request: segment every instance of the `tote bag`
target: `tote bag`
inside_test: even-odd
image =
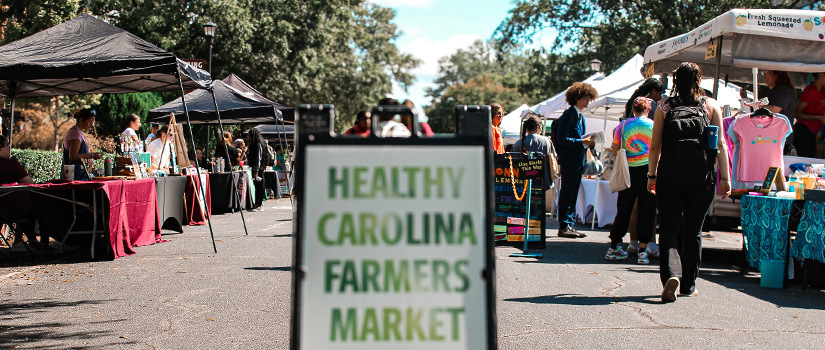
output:
[[[616,157],[613,170],[609,181],[610,191],[614,193],[630,188],[631,182],[626,154],[626,149],[624,148],[623,131],[623,127],[620,135],[622,138],[620,141],[621,147],[618,151]]]

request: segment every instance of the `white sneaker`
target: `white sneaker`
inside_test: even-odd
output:
[[[638,258],[637,263],[640,264],[646,265],[650,263],[647,252],[641,252],[638,254]]]
[[[639,247],[637,242],[635,245],[632,243],[630,243],[627,248],[627,253],[632,254],[638,254],[639,250]]]
[[[652,243],[648,243],[646,250],[648,257],[655,258],[659,258],[660,254],[660,250],[658,245],[654,242],[650,242]]]
[[[666,282],[663,289],[661,296],[662,301],[666,303],[672,302],[676,301],[677,297],[677,292],[679,288],[680,280],[676,277],[670,277]]]
[[[617,260],[626,259],[628,256],[627,252],[623,251],[622,247],[619,244],[615,250],[611,248],[609,248],[605,256],[605,259],[608,260],[613,261]]]

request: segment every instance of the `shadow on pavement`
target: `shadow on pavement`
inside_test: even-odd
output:
[[[608,305],[621,302],[633,302],[651,304],[661,304],[660,296],[656,295],[652,296],[626,296],[622,297],[614,296],[588,296],[577,294],[557,294],[542,296],[504,299],[504,301],[521,302],[540,304],[574,305],[581,306],[599,306]]]
[[[77,327],[77,324],[61,323],[57,322],[51,323],[27,324],[26,316],[33,313],[48,312],[56,308],[72,308],[80,306],[101,304],[107,301],[87,300],[71,302],[55,301],[30,301],[17,303],[10,300],[0,301],[0,342],[0,348],[7,349],[15,348],[36,349],[86,349],[91,346],[59,346],[55,344],[69,342],[82,342],[104,336],[111,336],[112,332],[106,331],[102,332],[90,330],[70,333],[60,331],[65,327]],[[94,344],[106,348],[111,348],[117,345],[134,344],[134,342],[125,340],[116,344],[100,345],[102,344]],[[125,321],[121,320],[108,320],[104,323]],[[84,327],[91,330],[97,327]],[[89,322],[90,325],[99,322]]]
[[[293,270],[290,266],[281,266],[279,267],[250,267],[244,268],[245,270],[262,271],[284,271],[288,272]]]

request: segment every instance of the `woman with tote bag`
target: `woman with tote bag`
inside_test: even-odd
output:
[[[634,117],[624,121],[617,127],[612,148],[613,153],[617,155],[611,180],[611,191],[614,187],[614,183],[625,184],[625,176],[629,177],[629,186],[619,191],[617,203],[617,214],[610,233],[611,244],[605,256],[606,260],[618,260],[627,258],[628,254],[621,248],[622,241],[627,232],[630,219],[634,204],[638,200],[638,222],[637,233],[640,244],[638,259],[639,264],[649,264],[647,245],[654,232],[654,223],[656,212],[655,196],[647,191],[648,154],[653,126],[653,121],[647,117],[652,102],[645,97],[638,97],[633,104]]]

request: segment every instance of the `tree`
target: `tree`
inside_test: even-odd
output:
[[[579,62],[595,58],[602,60],[605,72],[617,68],[634,54],[643,52],[648,45],[686,32],[733,8],[800,8],[819,1],[795,0],[784,1],[754,0],[721,0],[717,1],[689,0],[666,1],[650,0],[588,0],[578,1],[556,0],[520,0],[510,12],[509,17],[502,22],[496,32],[498,47],[504,48],[525,43],[532,43],[534,34],[550,27],[559,31],[551,52],[558,54],[570,53],[572,57],[577,56]]]
[[[460,105],[484,105],[494,102],[500,103],[506,111],[512,110],[523,104],[526,98],[514,87],[508,87],[502,84],[500,77],[489,74],[483,74],[470,80],[466,83],[453,85],[446,90],[438,102],[434,103],[426,112],[429,117],[429,123],[435,133],[449,133],[454,132],[454,122],[455,106]]]
[[[133,113],[139,116],[143,122],[140,132],[141,135],[148,135],[149,131],[148,123],[145,123],[149,110],[156,108],[163,104],[163,99],[160,93],[156,92],[148,92],[146,93],[104,94],[100,99],[100,104],[95,106],[97,114],[96,121],[99,125],[97,131],[104,135],[116,135],[123,132],[123,122],[126,116]]]
[[[74,0],[36,1],[26,0],[4,0],[0,5],[0,43],[4,44],[19,39],[46,29],[77,16],[80,9],[80,0]]]
[[[336,105],[338,129],[349,127],[357,111],[371,106],[391,91],[393,80],[405,87],[415,81],[410,72],[418,63],[411,55],[400,53],[394,42],[400,33],[392,21],[395,15],[392,10],[361,0],[297,1],[261,0],[229,1],[192,0],[184,3],[132,0],[86,0],[89,10],[101,18],[181,57],[206,57],[202,24],[211,20],[219,25],[213,52],[213,77],[220,78],[234,72],[272,99],[290,105],[302,103],[332,103]]]

